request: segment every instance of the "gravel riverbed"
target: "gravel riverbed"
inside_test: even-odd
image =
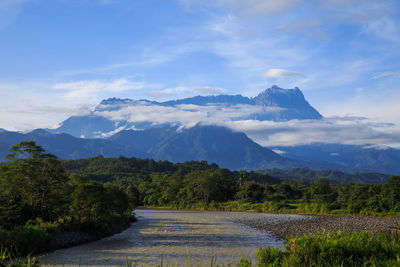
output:
[[[256,229],[271,231],[278,237],[282,239],[295,236],[302,236],[305,234],[314,234],[323,231],[331,232],[341,230],[339,231],[351,232],[368,231],[372,233],[387,232],[397,231],[397,228],[400,223],[400,217],[383,217],[363,216],[341,215],[314,215],[312,216],[306,216],[300,219],[289,221],[275,221],[263,220],[262,218],[252,219],[240,219],[238,222]]]

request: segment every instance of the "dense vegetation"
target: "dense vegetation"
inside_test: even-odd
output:
[[[276,169],[264,170],[260,172],[277,178],[302,181],[306,181],[311,182],[319,178],[325,178],[329,180],[332,184],[342,184],[351,182],[355,183],[364,184],[380,184],[386,182],[391,176],[387,174],[368,172],[348,173],[336,170],[314,170],[307,168],[295,168],[288,170]]]
[[[25,254],[47,249],[54,245],[52,241],[68,232],[80,232],[98,236],[118,231],[124,228],[130,221],[133,208],[137,205],[177,208],[194,208],[224,210],[252,210],[276,212],[345,213],[378,214],[388,215],[400,213],[400,176],[393,176],[383,184],[332,183],[326,178],[289,180],[276,178],[268,174],[256,172],[231,171],[203,161],[194,161],[175,164],[167,161],[155,161],[150,159],[126,158],[107,158],[99,157],[76,160],[61,161],[51,154],[47,154],[33,142],[23,142],[11,148],[8,162],[0,165],[0,246]],[[282,259],[290,256],[274,251],[264,253],[275,253]]]
[[[400,243],[399,236],[383,234],[375,236],[367,232],[350,233],[338,232],[333,233],[322,233],[312,236],[305,236],[288,240],[283,251],[275,247],[261,248],[257,254],[258,262],[259,266],[281,267],[282,266],[373,266],[400,266]]]
[[[50,248],[55,237],[73,231],[88,233],[94,236],[100,236],[123,229],[130,221],[134,204],[129,198],[127,193],[115,184],[90,181],[83,175],[72,173],[68,176],[64,166],[55,156],[45,153],[43,149],[32,142],[23,142],[11,148],[11,153],[7,156],[9,162],[0,166],[0,247],[7,248],[22,254],[34,252]]]
[[[314,178],[317,172],[306,169],[298,169],[297,180],[292,180],[275,178],[270,175],[256,172],[234,171],[218,168],[218,165],[194,161],[174,164],[167,161],[156,161],[149,159],[127,158],[123,157],[111,158],[96,157],[87,159],[63,161],[63,163],[67,170],[87,176],[88,178],[104,182],[112,182],[120,186],[129,187],[129,195],[138,205],[155,206],[165,206],[175,208],[200,208],[224,210],[244,210],[253,209],[261,211],[278,212],[294,212],[327,213],[331,212],[340,213],[389,214],[400,212],[400,177],[393,176],[383,184],[361,184],[351,183],[334,184],[326,178]],[[349,178],[345,178],[346,173],[338,172],[344,181],[356,177],[363,177],[364,174],[347,174]],[[326,171],[330,178],[335,178],[335,171]],[[304,179],[300,180],[300,172],[303,172]]]

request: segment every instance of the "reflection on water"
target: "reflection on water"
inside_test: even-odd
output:
[[[276,239],[272,234],[255,230],[235,222],[246,219],[278,221],[280,223],[299,218],[299,215],[278,215],[255,213],[216,212],[174,211],[158,210],[136,210],[138,222],[132,224],[130,228],[119,234],[91,243],[66,249],[62,249],[44,256],[39,260],[43,264],[72,266],[70,265],[93,266],[126,266],[128,261],[137,265],[153,266],[160,263],[162,258],[164,265],[177,263],[181,266],[187,266],[186,251],[188,251],[193,265],[209,266],[212,258],[219,264],[237,263],[242,258],[252,258],[252,262],[256,262],[256,252],[259,247],[270,246],[282,247],[282,242]]]

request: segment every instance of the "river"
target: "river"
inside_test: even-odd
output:
[[[118,234],[91,243],[55,251],[41,257],[40,262],[45,265],[84,266],[127,266],[127,262],[131,265],[153,266],[160,265],[162,260],[164,264],[186,266],[188,255],[193,266],[209,266],[212,259],[219,265],[239,262],[242,257],[247,259],[251,258],[253,263],[256,263],[256,252],[259,247],[272,246],[282,247],[283,243],[270,232],[255,230],[237,222],[241,220],[268,220],[283,223],[301,218],[301,215],[292,215],[234,212],[208,212],[186,211],[154,210],[135,210],[138,221],[134,223],[126,230]]]

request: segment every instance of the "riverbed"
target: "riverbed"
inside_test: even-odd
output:
[[[209,266],[212,260],[217,264],[226,266],[230,263],[237,263],[242,258],[251,259],[256,264],[256,252],[259,247],[273,246],[282,247],[284,242],[268,231],[255,229],[239,222],[245,220],[262,220],[271,224],[284,224],[299,220],[307,219],[307,217],[298,215],[271,214],[236,212],[211,212],[156,210],[136,210],[138,221],[134,223],[126,230],[118,234],[90,243],[70,248],[58,250],[41,257],[40,262],[45,265],[84,266],[127,266],[127,262],[131,265],[153,266],[163,264],[186,266],[188,256],[193,266]]]

